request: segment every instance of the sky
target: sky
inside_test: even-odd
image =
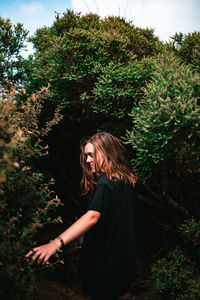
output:
[[[62,14],[68,10],[66,9],[72,9],[77,12],[84,14],[91,12],[99,14],[102,18],[109,15],[125,17],[128,21],[132,21],[134,25],[144,28],[153,28],[156,34],[162,41],[166,41],[177,32],[181,32],[186,34],[195,31],[200,31],[200,0],[56,0],[0,0],[0,16],[4,18],[10,18],[13,24],[19,22],[24,24],[24,28],[29,30],[29,35],[33,35],[37,28],[40,28],[44,26],[51,26],[55,18],[55,12]],[[27,54],[32,52],[31,46],[29,43]]]

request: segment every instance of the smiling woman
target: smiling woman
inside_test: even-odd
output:
[[[85,154],[86,158],[85,161],[89,166],[89,167],[91,170],[93,174],[94,172],[95,174],[96,170],[100,170],[100,169],[102,165],[104,160],[102,155],[101,152],[97,150],[96,155],[96,162],[95,164],[94,157],[94,147],[90,142],[85,145]]]
[[[36,247],[27,254],[33,264],[34,260],[39,264],[46,264],[48,260],[58,249],[85,234],[83,245],[81,250],[80,265],[80,276],[84,294],[88,295],[96,300],[111,300],[117,299],[126,292],[129,286],[136,276],[135,245],[136,194],[135,189],[136,178],[132,172],[126,154],[125,147],[120,140],[108,133],[104,132],[100,132],[87,139],[81,140],[81,155],[80,159],[83,172],[82,185],[85,194],[90,193],[90,199],[87,212],[71,226],[52,241],[42,246]]]
[[[101,132],[94,135],[87,139],[82,139],[81,144],[81,154],[80,161],[83,171],[83,175],[81,183],[83,189],[83,193],[87,194],[89,191],[93,190],[100,176],[107,174],[112,182],[116,181],[122,183],[125,179],[125,183],[130,183],[134,187],[135,182],[136,178],[130,170],[130,166],[125,147],[123,143],[118,139],[112,135],[104,132]]]

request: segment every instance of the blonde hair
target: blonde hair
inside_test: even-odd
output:
[[[107,175],[110,180],[114,183],[119,184],[123,182],[130,185],[130,186],[134,187],[137,180],[136,176],[132,173],[130,164],[129,160],[127,156],[127,150],[123,142],[117,138],[110,134],[106,132],[99,132],[88,138],[81,139],[81,150],[80,161],[83,171],[81,183],[83,194],[87,194],[88,192],[93,191],[96,184],[100,176]],[[96,171],[94,175],[91,169],[86,162],[85,147],[88,142],[92,144],[94,148],[94,162]],[[101,153],[103,157],[103,162],[100,168],[98,168],[97,159],[97,150]]]

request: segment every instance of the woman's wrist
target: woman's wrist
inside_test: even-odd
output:
[[[57,246],[58,244],[58,249],[62,248],[63,246],[64,248],[64,242],[61,236],[59,236],[54,239],[54,240],[56,244]]]
[[[54,238],[56,239],[49,241],[52,243],[56,246],[56,251],[60,249],[61,247],[61,243],[59,239],[58,238]]]

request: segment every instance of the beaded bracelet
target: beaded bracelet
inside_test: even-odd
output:
[[[61,248],[64,247],[64,242],[62,238],[60,237],[62,236],[58,236],[57,238],[57,240],[58,238],[61,243]]]

